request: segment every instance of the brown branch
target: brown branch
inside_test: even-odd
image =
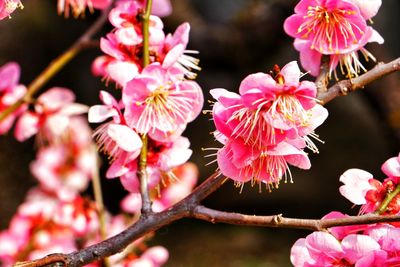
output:
[[[329,80],[329,69],[330,57],[328,56],[323,56],[321,61],[320,72],[315,82],[317,89],[318,94],[324,93],[327,91],[327,87]]]
[[[352,225],[369,224],[384,222],[400,222],[400,215],[395,215],[383,216],[374,214],[370,214],[359,216],[349,216],[344,218],[334,219],[327,219],[323,220],[317,219],[309,219],[287,218],[282,216],[282,214],[277,215],[265,216],[248,215],[236,213],[219,211],[207,208],[201,205],[197,206],[192,214],[192,217],[198,219],[207,221],[213,223],[224,223],[238,225],[258,226],[265,227],[287,228],[304,229],[315,231],[320,231],[331,227],[338,226]]]
[[[4,120],[8,116],[14,112],[22,105],[25,103],[29,103],[34,95],[40,88],[56,74],[82,50],[89,47],[93,47],[94,43],[92,38],[103,26],[107,22],[108,14],[111,9],[112,4],[110,7],[103,11],[99,18],[94,22],[86,32],[69,48],[65,52],[55,59],[28,85],[27,92],[24,96],[6,109],[0,113],[0,122]]]
[[[23,267],[37,267],[46,266],[49,262],[54,263],[59,262],[71,267],[82,266],[89,263],[115,254],[121,251],[135,240],[147,234],[184,217],[192,217],[192,213],[199,204],[200,201],[219,188],[224,182],[226,178],[220,175],[219,172],[215,172],[194,190],[190,195],[167,210],[159,213],[148,213],[141,216],[137,222],[122,232],[106,240],[83,249],[79,251],[68,254],[57,254],[49,255],[44,258],[29,262],[24,262]]]
[[[400,57],[388,63],[379,63],[372,69],[362,75],[358,77],[346,80],[343,80],[330,87],[326,93],[320,92],[318,95],[318,99],[324,104],[325,104],[337,97],[340,96],[346,95],[350,92],[360,89],[362,89],[368,84],[387,75],[400,70]]]

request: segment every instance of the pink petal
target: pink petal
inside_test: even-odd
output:
[[[377,13],[382,3],[382,0],[352,0],[359,8],[364,19],[368,20],[375,16]]]
[[[122,61],[116,61],[109,63],[107,66],[107,71],[110,77],[119,84],[123,87],[136,76],[139,72],[138,66],[134,63]]]
[[[319,262],[323,263],[331,261],[332,258],[340,259],[343,255],[342,247],[339,241],[332,235],[326,232],[314,232],[307,236],[305,241],[311,257],[318,260]],[[322,263],[321,266],[325,266]]]
[[[14,62],[9,62],[1,67],[0,70],[0,92],[4,90],[9,90],[16,86],[19,80],[20,76],[20,68],[18,64]]]
[[[269,75],[264,73],[258,72],[260,73],[251,74],[246,77],[241,83],[239,89],[240,95],[244,95],[248,90],[256,88],[262,89],[268,89],[276,87],[276,81]],[[266,92],[266,90],[262,91]]]
[[[306,246],[305,238],[302,238],[297,240],[293,246],[292,245],[290,256],[291,263],[296,267],[302,267],[306,265],[304,264],[312,260]]]
[[[155,15],[160,17],[164,17],[169,16],[172,12],[172,6],[170,0],[154,0],[152,7],[151,13]]]
[[[389,159],[382,165],[381,170],[389,177],[400,177],[400,153],[398,157],[393,157]]]
[[[294,44],[295,48],[300,52],[300,60],[303,68],[311,74],[311,75],[316,76],[319,74],[320,70],[320,65],[322,54],[315,50],[311,50],[308,41],[297,39],[295,39]]]
[[[75,100],[75,95],[70,89],[58,87],[53,87],[42,94],[38,97],[37,101],[43,106],[46,111],[56,111],[65,106],[68,104],[73,103]],[[37,109],[41,109],[41,107],[37,105],[35,105],[36,110]]]
[[[374,188],[370,185],[369,180],[373,178],[372,174],[360,169],[350,169],[341,175],[340,180],[344,185],[339,188],[340,193],[354,204],[359,205],[366,204],[365,196],[368,190]]]
[[[376,250],[380,250],[380,246],[375,240],[370,237],[365,235],[352,234],[347,236],[342,240],[342,246],[347,258],[351,263],[355,263],[356,262],[364,256],[371,252]]]
[[[298,85],[300,79],[301,73],[301,72],[298,65],[296,61],[291,61],[282,68],[280,72],[284,77],[285,81],[285,84],[292,85]]]
[[[15,132],[14,134],[16,139],[21,142],[24,141],[37,133],[39,129],[39,118],[36,114],[36,113],[28,111],[22,115],[21,116],[17,122],[15,128]]]
[[[128,152],[135,152],[139,151],[142,146],[142,142],[140,137],[139,137],[137,133],[127,126],[119,124],[109,124],[107,131],[108,135],[116,142],[119,147]]]
[[[91,107],[90,108],[88,114],[88,121],[92,123],[97,123],[105,121],[106,119],[111,117],[113,116],[117,116],[118,114],[118,112],[113,108],[103,105],[96,105]]]

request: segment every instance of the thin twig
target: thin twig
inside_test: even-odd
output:
[[[400,184],[398,184],[393,192],[387,193],[386,197],[385,198],[379,207],[376,211],[375,213],[378,214],[383,214],[386,210],[388,206],[395,197],[399,194],[400,194]]]
[[[27,92],[24,96],[6,109],[0,114],[0,122],[4,120],[8,116],[14,112],[22,105],[30,102],[35,93],[44,85],[55,75],[82,50],[88,47],[93,47],[93,43],[92,38],[103,26],[107,22],[108,14],[111,9],[111,5],[108,9],[104,10],[100,16],[80,38],[69,48],[65,52],[55,59],[28,85]]]
[[[398,58],[386,64],[383,63],[379,63],[372,69],[362,75],[358,77],[346,80],[343,80],[330,87],[327,92],[318,94],[318,98],[324,105],[330,101],[339,96],[347,95],[348,93],[359,89],[363,89],[366,85],[385,76],[389,74],[400,70],[400,58]]]
[[[320,231],[331,227],[338,226],[352,225],[369,224],[385,222],[400,222],[400,215],[393,215],[385,216],[373,214],[369,214],[360,216],[351,216],[335,219],[326,219],[322,220],[318,219],[310,219],[288,218],[282,216],[282,214],[277,215],[263,216],[249,215],[237,213],[219,211],[207,208],[203,206],[197,206],[192,214],[193,218],[204,220],[213,223],[225,223],[239,225],[257,226],[266,227],[286,228],[305,229],[315,231]]]
[[[148,142],[148,137],[146,133],[141,136],[142,142],[142,147],[138,164],[138,175],[140,182],[140,189],[142,202],[142,206],[141,210],[142,216],[148,214],[152,212],[152,204],[151,200],[149,196],[147,171],[146,170],[147,164]],[[145,10],[141,17],[142,21],[143,47],[143,69],[148,65],[150,61],[149,54],[149,26],[150,15],[152,4],[152,0],[148,0],[146,6]]]

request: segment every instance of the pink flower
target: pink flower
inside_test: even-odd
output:
[[[22,85],[18,84],[19,79],[20,75],[20,68],[18,64],[13,62],[10,62],[0,68],[0,113],[16,102],[24,96],[26,92],[26,87]],[[4,134],[9,131],[16,117],[23,112],[26,108],[26,104],[21,107],[14,112],[7,116],[4,120],[0,122],[0,134]]]
[[[379,266],[384,263],[387,257],[387,253],[381,249],[379,243],[367,235],[351,234],[340,241],[330,234],[325,232],[314,232],[305,238],[297,241],[292,248],[291,253],[291,261],[294,266],[298,267],[302,266],[309,267],[313,266],[317,267],[322,266],[357,266],[355,267]]]
[[[316,89],[315,84],[307,81],[299,82],[300,76],[300,71],[295,61],[288,63],[280,72],[278,68],[275,78],[263,73],[251,74],[242,81],[239,90],[240,95],[235,94],[222,89],[215,89],[210,91],[211,93],[218,102],[214,104],[213,113],[214,122],[218,131],[229,138],[235,138],[242,137],[246,144],[260,146],[267,146],[274,145],[284,140],[290,139],[289,143],[293,141],[295,146],[299,147],[304,146],[300,143],[308,144],[312,150],[316,150],[316,148],[305,135],[312,134],[313,130],[321,124],[327,118],[327,110],[315,103]],[[300,142],[298,136],[303,138]]]
[[[0,20],[5,18],[6,17],[10,17],[10,14],[16,10],[18,8],[24,9],[23,8],[23,6],[20,0],[0,0]]]
[[[374,188],[370,183],[373,178],[372,174],[362,170],[358,169],[350,169],[341,175],[340,180],[343,184],[339,189],[340,193],[349,200],[353,203],[357,205],[362,205],[367,203],[367,200],[365,199],[366,193],[370,190]]]
[[[68,201],[74,198],[82,191],[86,188],[91,177],[95,161],[95,157],[93,160],[92,166],[85,164],[84,165],[80,164],[81,155],[74,152],[66,145],[55,145],[44,148],[41,148],[38,153],[37,158],[31,165],[31,170],[33,174],[39,181],[41,185],[44,189],[54,193],[61,199]]]
[[[390,158],[383,164],[381,168],[384,173],[392,180],[396,183],[398,184],[400,181],[400,153],[399,156]]]
[[[265,183],[269,187],[271,186],[276,188],[284,175],[286,180],[286,174],[288,170],[289,164],[304,169],[309,169],[311,166],[307,155],[301,150],[287,143],[282,142],[273,147],[266,147],[263,149],[258,149],[252,146],[246,145],[243,140],[237,139],[232,139],[227,142],[224,147],[219,150],[217,154],[217,159],[218,165],[222,174],[240,183],[243,183],[248,181]],[[289,170],[289,178],[291,182],[292,180],[291,174]]]
[[[195,119],[201,111],[203,104],[203,97],[201,89],[196,82],[184,80],[182,72],[178,69],[174,67],[165,70],[159,63],[154,63],[144,68],[142,73],[129,82],[123,90],[123,95],[122,99],[125,106],[125,117],[128,125],[134,128],[140,133],[147,134],[154,139],[161,141],[169,139],[169,136],[174,135],[178,132],[181,133],[188,123]]]
[[[340,177],[340,181],[345,184],[339,188],[340,193],[356,205],[362,205],[359,213],[364,213],[375,212],[384,200],[388,193],[394,191],[399,181],[400,169],[399,157],[393,157],[386,161],[382,166],[382,171],[390,177],[384,179],[383,183],[373,178],[372,174],[362,170],[356,169],[351,169],[347,171]],[[395,196],[388,205],[384,214],[398,214],[400,210],[400,196]]]
[[[149,144],[147,158],[147,169],[146,169],[148,180],[148,185],[150,189],[157,187],[164,178],[170,179],[174,179],[175,175],[172,173],[172,169],[185,163],[191,156],[192,152],[189,148],[190,144],[189,140],[185,137],[179,136],[172,141],[166,142],[160,142],[155,140],[149,139]],[[139,181],[137,175],[137,160],[126,162],[117,161],[113,162],[106,174],[107,178],[112,178],[121,176],[121,182],[125,189],[134,193],[139,192]]]
[[[64,17],[68,17],[71,12],[74,18],[76,18],[80,16],[84,16],[86,8],[87,8],[92,12],[96,9],[104,9],[109,5],[110,5],[112,1],[110,0],[58,0],[58,13],[60,14],[64,13]]]
[[[198,177],[199,173],[198,169],[196,165],[192,163],[186,163],[178,167],[173,170],[173,174],[175,178],[170,179],[162,184],[162,188],[159,193],[159,197],[153,200],[153,211],[158,212],[163,211],[184,198],[190,194],[196,184]]]
[[[39,96],[35,102],[34,111],[28,111],[21,115],[16,125],[15,134],[16,139],[20,141],[24,141],[34,135],[40,133],[41,142],[58,142],[67,130],[73,116],[82,114],[87,112],[88,108],[85,105],[74,103],[75,97],[71,90],[64,88],[55,87],[48,90]]]
[[[115,8],[112,9],[109,15],[109,20],[114,27],[116,27],[115,32],[116,38],[120,44],[128,46],[132,46],[141,44],[143,40],[142,31],[142,23],[138,19],[143,7],[142,3],[134,1],[124,1],[117,4]],[[149,31],[149,41],[151,46],[157,45],[161,43],[165,38],[163,30],[163,24],[160,18],[156,16],[150,16],[149,23],[150,24]]]
[[[112,121],[103,124],[96,129],[93,135],[97,142],[99,149],[109,155],[112,159],[121,161],[123,158],[123,162],[136,159],[140,152],[142,146],[142,142],[138,134],[132,129],[126,125],[125,120],[120,110],[120,105],[110,94],[105,91],[100,91],[100,98],[104,105],[97,105],[93,106],[89,109],[88,118],[89,122],[95,123],[102,122],[109,118],[113,119]]]
[[[199,71],[202,69],[198,66],[199,62],[198,59],[186,54],[198,54],[198,51],[192,50],[186,50],[187,45],[189,41],[189,35],[190,27],[189,23],[182,23],[176,30],[173,35],[168,34],[163,42],[159,47],[157,54],[158,61],[161,62],[163,67],[166,68],[173,66],[180,68],[189,79],[195,79],[197,75],[193,70]]]
[[[345,73],[350,77],[356,76],[361,69],[365,70],[358,58],[357,51],[361,51],[366,57],[374,58],[364,47],[366,43],[371,42],[383,43],[383,39],[372,27],[367,26],[366,19],[375,14],[380,5],[375,4],[378,1],[369,1],[361,3],[357,1],[317,0],[301,0],[295,8],[295,14],[286,19],[284,24],[284,28],[287,34],[295,38],[294,46],[300,53],[300,57],[303,67],[313,75],[317,76],[319,72],[319,68],[322,55],[328,55],[331,57],[330,66],[330,73],[334,70],[339,63],[345,69]]]
[[[214,136],[225,146],[217,152],[217,162],[222,173],[240,183],[251,181],[263,182],[269,185],[278,185],[283,176],[286,176],[289,164],[306,170],[311,167],[307,154],[302,150],[306,147],[310,148],[314,153],[319,151],[309,137],[314,137],[318,140],[318,136],[313,133],[314,129],[324,122],[328,114],[326,109],[316,103],[316,89],[315,84],[307,81],[300,82],[300,70],[295,62],[291,62],[280,70],[276,65],[274,72],[274,77],[264,73],[258,73],[247,76],[241,83],[239,90],[240,95],[230,92],[224,89],[214,89],[209,91],[218,102],[213,105],[213,118],[217,130]],[[292,180],[289,171],[290,182]]]

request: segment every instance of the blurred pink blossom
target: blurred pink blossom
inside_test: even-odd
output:
[[[18,84],[20,76],[20,68],[18,64],[14,62],[11,62],[4,65],[0,68],[0,113],[2,112],[19,100],[24,96],[27,90],[24,85]],[[12,125],[16,117],[22,113],[26,109],[26,105],[22,105],[22,106],[12,113],[7,116],[4,120],[0,122],[0,134],[4,134],[8,132]]]

